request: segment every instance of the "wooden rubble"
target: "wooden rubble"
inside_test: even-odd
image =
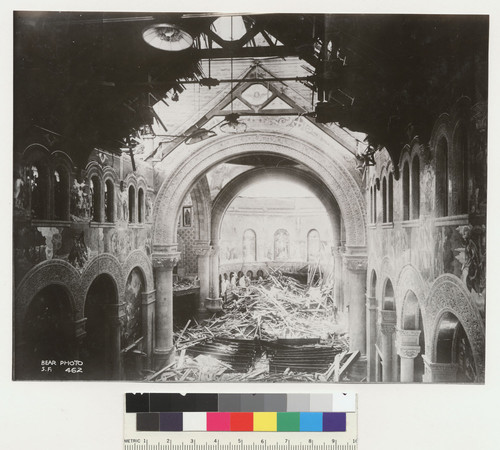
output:
[[[319,276],[315,284],[302,285],[292,278],[284,276],[279,272],[272,272],[265,282],[242,288],[232,289],[235,295],[223,305],[223,312],[201,323],[188,321],[182,329],[175,332],[174,342],[176,353],[175,360],[160,371],[148,376],[146,380],[159,381],[189,381],[193,382],[216,381],[266,381],[271,382],[294,381],[341,381],[351,365],[358,357],[348,353],[348,339],[334,312],[333,303],[333,284],[331,277]],[[318,349],[320,355],[327,349],[335,349],[336,356],[331,364],[327,363],[325,371],[310,373],[287,369],[276,373],[270,372],[268,355],[254,352],[252,365],[245,371],[235,371],[231,359],[237,362],[243,353],[251,351],[252,342],[262,342],[279,347],[284,342],[297,344],[310,343],[304,350]],[[309,279],[315,279],[310,268]],[[349,358],[349,366],[345,365]]]

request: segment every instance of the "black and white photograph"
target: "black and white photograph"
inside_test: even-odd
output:
[[[485,384],[486,263],[489,31],[489,15],[283,13],[14,11],[13,16],[13,283],[12,352],[13,380],[75,381],[100,380],[197,383],[201,382],[404,383]]]

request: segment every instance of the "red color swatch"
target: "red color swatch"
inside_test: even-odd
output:
[[[230,425],[231,427],[231,431],[253,431],[253,412],[232,412],[231,415]]]
[[[231,422],[231,413],[227,412],[207,412],[207,431],[229,431],[231,430],[230,426]]]

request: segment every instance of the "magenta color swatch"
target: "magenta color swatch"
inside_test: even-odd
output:
[[[230,428],[231,422],[231,413],[227,412],[207,412],[207,431],[230,431],[231,427]]]

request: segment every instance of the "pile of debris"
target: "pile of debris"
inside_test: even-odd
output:
[[[175,332],[176,361],[147,379],[161,381],[244,381],[326,381],[340,377],[342,367],[352,355],[347,353],[348,341],[343,322],[334,305],[333,296],[333,283],[320,276],[315,284],[303,285],[279,272],[271,272],[265,282],[255,283],[243,288],[232,289],[235,294],[223,304],[223,313],[201,323],[188,321],[183,329]]]
[[[173,287],[174,291],[182,291],[197,288],[199,287],[199,282],[197,278],[192,279],[190,278],[176,278],[173,283]]]

